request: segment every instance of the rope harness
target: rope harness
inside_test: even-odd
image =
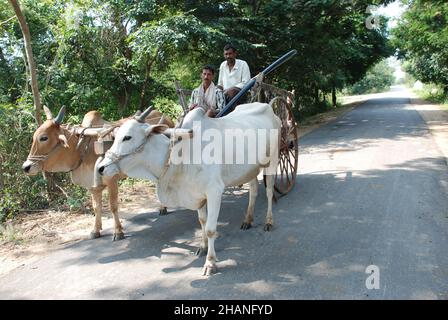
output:
[[[118,155],[110,150],[106,151],[105,158],[108,158],[111,162],[103,166],[105,168],[113,164],[116,165],[120,173],[123,173],[119,165],[119,163],[122,159],[127,157],[131,155],[137,154],[143,151],[144,147],[148,140],[151,135],[148,135],[140,145],[133,151],[129,153]],[[174,134],[170,138],[169,146],[166,159],[165,159],[163,172],[157,179],[157,181],[163,177],[168,170],[171,156],[172,149],[176,143],[175,132],[174,128]]]

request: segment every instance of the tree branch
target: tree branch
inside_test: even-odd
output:
[[[13,16],[8,19],[4,21],[0,22],[0,26],[1,26],[7,23],[16,17],[17,16]]]

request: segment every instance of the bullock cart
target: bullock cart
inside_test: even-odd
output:
[[[263,82],[266,75],[294,56],[298,51],[292,50],[278,59],[261,72],[251,79],[242,89],[224,108],[216,117],[224,116],[232,111],[242,97],[249,92],[250,102],[258,102],[269,103],[273,109],[275,114],[281,119],[281,127],[279,153],[279,161],[275,180],[274,189],[278,192],[280,196],[286,195],[294,186],[297,174],[298,160],[298,127],[292,111],[294,108],[294,93],[274,86],[270,84]],[[181,88],[180,84],[176,80],[175,84],[176,90],[179,100],[184,112],[178,122],[181,123],[183,118],[188,111],[188,99],[191,94],[191,90]]]

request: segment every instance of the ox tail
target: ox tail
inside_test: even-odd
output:
[[[103,160],[104,157],[103,156],[99,156],[95,163],[94,170],[94,178],[93,187],[99,187],[103,185],[102,180],[102,178],[100,174],[99,175],[98,167],[99,163]]]
[[[273,198],[272,196],[274,204],[278,203],[277,202],[277,198],[275,192],[273,192]],[[266,176],[268,175],[264,174],[263,173],[263,178],[264,186],[266,187],[267,185],[266,180]]]

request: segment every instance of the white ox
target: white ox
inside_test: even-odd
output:
[[[250,189],[248,209],[241,228],[246,229],[250,228],[253,221],[253,214],[258,185],[257,177],[263,167],[277,167],[278,157],[278,135],[281,123],[269,104],[257,103],[239,105],[233,112],[223,118],[208,118],[200,108],[192,111],[185,117],[183,128],[193,128],[193,139],[182,139],[181,144],[194,140],[196,135],[202,132],[217,132],[223,134],[234,129],[260,131],[271,134],[270,139],[265,140],[264,155],[251,164],[248,160],[250,148],[245,143],[242,150],[237,151],[244,153],[245,159],[243,164],[228,163],[196,164],[181,163],[175,164],[173,160],[173,144],[164,133],[167,128],[165,125],[151,125],[143,123],[137,118],[126,121],[118,130],[113,145],[98,166],[98,171],[105,176],[112,176],[118,173],[123,173],[131,177],[148,179],[157,182],[157,193],[161,203],[168,206],[183,207],[197,211],[202,230],[202,243],[197,253],[203,255],[207,249],[207,256],[202,275],[209,275],[216,271],[216,256],[214,243],[222,195],[226,186],[236,186],[249,182]],[[268,205],[264,231],[270,231],[273,225],[272,208],[274,176],[266,175],[266,186]],[[207,147],[202,144],[201,153]],[[195,153],[194,142],[190,145]],[[202,140],[207,141],[203,135]]]

